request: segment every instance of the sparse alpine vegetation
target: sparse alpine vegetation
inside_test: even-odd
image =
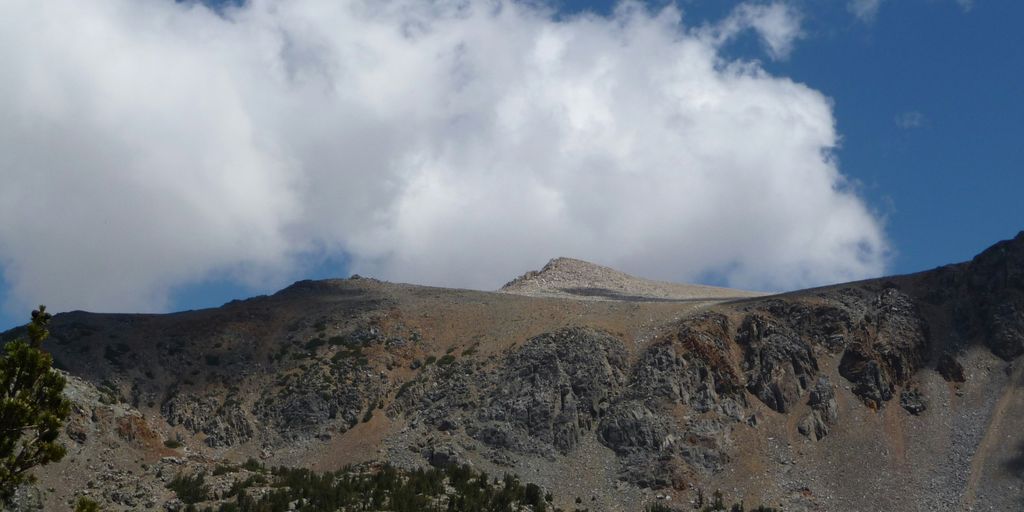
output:
[[[202,473],[192,476],[178,476],[167,486],[173,489],[180,500],[190,506],[185,510],[201,510],[205,512],[269,512],[380,511],[405,512],[556,512],[551,503],[552,495],[543,493],[535,484],[522,484],[515,475],[508,474],[494,478],[465,466],[449,465],[445,467],[407,471],[386,464],[378,468],[348,468],[335,472],[318,473],[308,470],[279,467],[269,470],[267,478],[251,477],[234,485],[223,496],[211,496]],[[218,501],[215,505],[195,506],[203,501]]]
[[[694,297],[701,289],[664,286],[601,269],[593,280],[586,273],[594,266],[564,262],[517,282],[517,294],[431,288],[361,279],[300,282],[272,296],[230,303],[220,308],[167,315],[109,315],[74,312],[53,317],[54,357],[70,374],[64,394],[73,406],[57,440],[75,453],[17,496],[44,509],[71,509],[84,491],[104,510],[170,509],[221,510],[314,510],[419,507],[424,510],[590,510],[745,510],[737,495],[786,510],[861,511],[868,491],[880,508],[896,510],[1016,509],[1023,500],[1019,490],[1024,411],[1017,394],[1024,380],[1024,232],[965,263],[925,272],[764,297],[718,290],[708,297]],[[730,489],[731,499],[701,498],[700,489]]]

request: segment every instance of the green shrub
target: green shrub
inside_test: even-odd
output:
[[[710,502],[706,501],[702,491],[699,488],[695,508],[703,512],[747,512],[743,502],[735,503],[730,507],[726,507],[722,492],[717,490],[712,495]],[[779,510],[761,505],[756,508],[749,512],[782,512]],[[663,507],[656,509],[649,509],[653,512],[667,512],[679,510],[663,505],[657,504],[652,506]]]
[[[546,512],[546,503],[542,498],[542,493],[540,487],[532,483],[528,483],[525,488],[524,497],[524,503],[528,505],[533,505],[535,512]]]
[[[186,476],[179,473],[166,487],[174,492],[181,501],[187,504],[199,503],[208,500],[209,490],[205,483],[205,472],[200,472],[192,476]]]
[[[222,498],[222,499],[229,498],[233,496],[239,496],[244,495],[245,489],[259,485],[260,486],[266,485],[268,483],[267,478],[260,474],[250,476],[244,480],[236,481]]]
[[[313,338],[308,341],[304,346],[307,351],[313,351],[327,343],[327,341],[321,338]]]
[[[85,497],[80,497],[77,501],[73,512],[100,512],[99,504],[95,501],[89,498]]]
[[[338,362],[345,359],[355,359],[357,362],[364,357],[361,347],[355,346],[353,347],[344,347],[338,350],[331,358],[333,362]]]
[[[396,394],[396,398],[402,396],[414,384],[415,380],[410,380],[401,384]]]
[[[388,465],[373,471],[347,469],[337,472],[317,473],[307,469],[273,468],[269,491],[256,500],[245,493],[245,487],[260,482],[238,482],[228,493],[236,498],[231,502],[222,502],[219,506],[208,510],[222,512],[289,511],[289,505],[301,500],[298,511],[368,510],[386,510],[396,512],[464,512],[479,511],[510,512],[516,510],[548,510],[544,499],[540,499],[540,487],[529,491],[514,476],[508,475],[502,480],[489,481],[486,474],[477,472],[468,466],[450,465],[446,467],[404,471]],[[527,495],[543,504],[541,508],[527,503]]]
[[[649,505],[645,508],[645,512],[679,512],[679,510],[660,503],[656,503]]]

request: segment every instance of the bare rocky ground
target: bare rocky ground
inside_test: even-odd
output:
[[[423,287],[359,279],[300,282],[273,295],[232,302],[220,308],[164,315],[64,314],[55,317],[48,347],[71,378],[67,393],[77,407],[65,433],[68,457],[39,471],[40,482],[19,495],[20,509],[68,510],[73,499],[87,494],[109,510],[177,510],[183,506],[165,486],[172,477],[254,458],[264,463],[326,470],[371,460],[409,467],[466,462],[493,475],[510,471],[553,492],[558,507],[634,511],[653,501],[686,507],[700,491],[722,490],[727,498],[796,511],[933,510],[1017,511],[1024,507],[1024,374],[1019,357],[1024,351],[1024,233],[985,251],[970,262],[921,273],[769,296],[715,288],[651,282],[576,260],[559,259],[493,293]],[[249,474],[234,466],[209,481],[223,490]]]
[[[502,286],[501,292],[527,296],[565,298],[588,300],[608,300],[650,302],[662,301],[703,303],[760,296],[764,293],[699,285],[661,282],[635,277],[611,268],[571,258],[555,258],[538,271],[530,271]]]

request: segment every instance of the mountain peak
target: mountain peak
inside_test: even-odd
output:
[[[696,301],[705,300],[714,301],[763,295],[762,293],[692,284],[662,282],[633,276],[615,269],[579,259],[558,257],[550,260],[541,270],[529,271],[506,284],[499,290],[504,293],[531,296],[602,300],[651,301]]]

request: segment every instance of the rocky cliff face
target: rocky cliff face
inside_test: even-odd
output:
[[[923,300],[945,306],[953,316],[955,332],[965,341],[982,340],[997,356],[1009,361],[1024,353],[1024,293],[1024,236],[1018,234],[1017,238],[997,243],[965,264],[942,267],[923,276],[924,286]]]
[[[730,488],[754,501],[783,505],[788,510],[864,510],[865,499],[904,511],[966,506],[992,511],[1024,500],[1010,455],[1024,436],[1005,427],[1024,417],[1024,401],[1012,391],[1024,385],[1011,361],[1024,352],[1024,233],[982,252],[970,262],[918,274],[737,301],[605,294],[600,301],[529,297],[395,285],[367,279],[299,283],[275,295],[231,303],[219,309],[168,315],[59,315],[54,321],[53,353],[63,367],[106,390],[109,401],[139,410],[113,426],[123,439],[155,454],[167,440],[183,442],[186,453],[211,462],[257,457],[270,463],[334,468],[353,462],[384,460],[408,466],[465,462],[491,472],[529,475],[566,500],[585,497],[598,510],[631,510],[658,496],[687,500],[699,489]],[[80,416],[66,433],[72,442],[102,424]],[[1006,434],[1008,465],[999,467],[991,444]],[[1018,486],[999,494],[985,482]],[[623,290],[639,289],[637,284],[616,281]],[[105,497],[112,509],[128,506]]]

